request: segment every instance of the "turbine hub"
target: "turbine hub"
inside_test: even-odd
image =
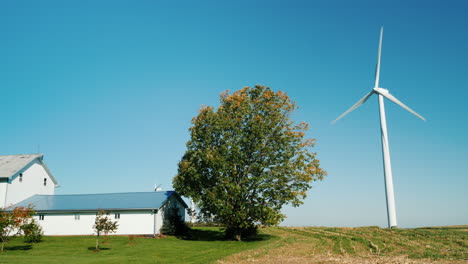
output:
[[[387,89],[381,88],[373,88],[373,91],[379,94],[383,94],[381,93],[387,94],[389,93]]]

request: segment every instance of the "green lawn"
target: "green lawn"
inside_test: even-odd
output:
[[[128,236],[110,236],[107,243],[101,244],[100,252],[94,252],[95,238],[91,236],[49,237],[44,237],[43,242],[32,244],[23,243],[22,238],[18,238],[8,243],[5,252],[0,255],[0,263],[116,263],[209,263],[230,255],[243,251],[256,248],[276,239],[271,236],[262,234],[257,241],[240,242],[224,240],[219,228],[198,228],[193,230],[192,236],[197,240],[181,239],[174,237],[167,237],[159,239],[135,237],[132,243]]]

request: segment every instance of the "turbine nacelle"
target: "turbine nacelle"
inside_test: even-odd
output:
[[[383,88],[373,88],[374,93],[381,95],[391,101],[408,111],[419,118],[424,121],[426,121],[426,119],[404,104],[395,97],[394,96],[390,94],[388,90]]]

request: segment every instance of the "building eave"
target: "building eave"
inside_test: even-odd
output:
[[[98,212],[102,210],[108,212],[125,212],[146,211],[153,211],[161,209],[159,208],[104,208],[106,209],[101,208],[99,209],[74,209],[54,210],[39,210],[35,211],[35,214],[52,214],[57,213],[55,214],[64,213],[62,214],[69,213],[93,213]]]
[[[182,204],[185,209],[189,208],[189,207],[178,193],[174,191],[164,202],[161,207],[161,208],[165,206],[168,202],[171,196],[175,195],[175,198]]]
[[[60,186],[58,182],[46,164],[43,160],[43,156],[39,159],[38,159],[49,176],[53,182],[56,188]]]

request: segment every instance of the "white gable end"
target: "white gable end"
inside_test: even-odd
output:
[[[17,203],[35,194],[55,194],[55,187],[59,187],[56,181],[42,160],[42,155],[39,155],[20,169],[10,175],[2,175],[7,177],[0,178],[0,207],[7,207]],[[1,156],[5,158],[10,156]]]

